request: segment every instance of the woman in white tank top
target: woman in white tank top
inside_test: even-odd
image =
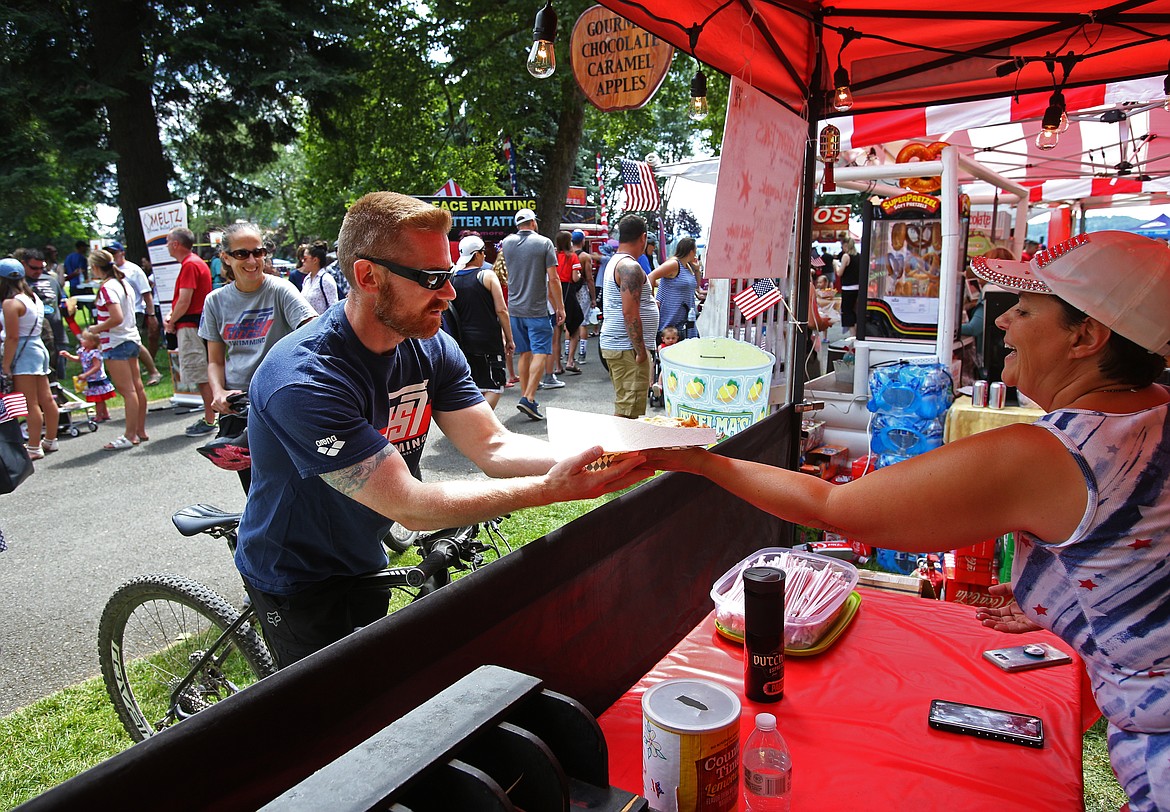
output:
[[[49,354],[41,338],[44,315],[43,305],[25,281],[23,264],[15,258],[0,259],[0,302],[2,306],[4,339],[0,372],[13,379],[14,390],[26,396],[28,411],[26,419],[29,441],[26,448],[31,459],[37,460],[57,450],[59,411],[49,386]],[[45,437],[41,442],[42,427]]]

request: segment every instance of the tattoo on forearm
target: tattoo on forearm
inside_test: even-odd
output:
[[[321,474],[322,480],[344,495],[351,496],[366,485],[373,473],[384,460],[396,453],[393,445],[388,445],[375,454],[349,467]]]
[[[639,315],[626,322],[627,333],[629,338],[635,349],[641,348],[643,344],[642,333],[642,322]]]

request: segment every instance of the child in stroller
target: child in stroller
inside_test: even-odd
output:
[[[652,383],[649,395],[649,405],[660,408],[664,406],[664,402],[662,375],[662,370],[660,354],[664,348],[677,343],[681,337],[678,327],[666,326],[659,333],[659,343],[658,350],[652,353],[653,362]]]

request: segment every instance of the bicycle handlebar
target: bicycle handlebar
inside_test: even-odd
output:
[[[415,588],[420,587],[434,575],[456,564],[459,560],[460,549],[457,543],[450,539],[445,538],[437,541],[428,555],[416,566],[407,571],[407,579],[408,585]]]

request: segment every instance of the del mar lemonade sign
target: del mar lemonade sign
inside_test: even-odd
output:
[[[590,102],[602,111],[634,110],[644,106],[657,91],[668,72],[673,54],[673,46],[602,6],[594,6],[584,12],[577,20],[570,40],[571,62],[575,79]]]

